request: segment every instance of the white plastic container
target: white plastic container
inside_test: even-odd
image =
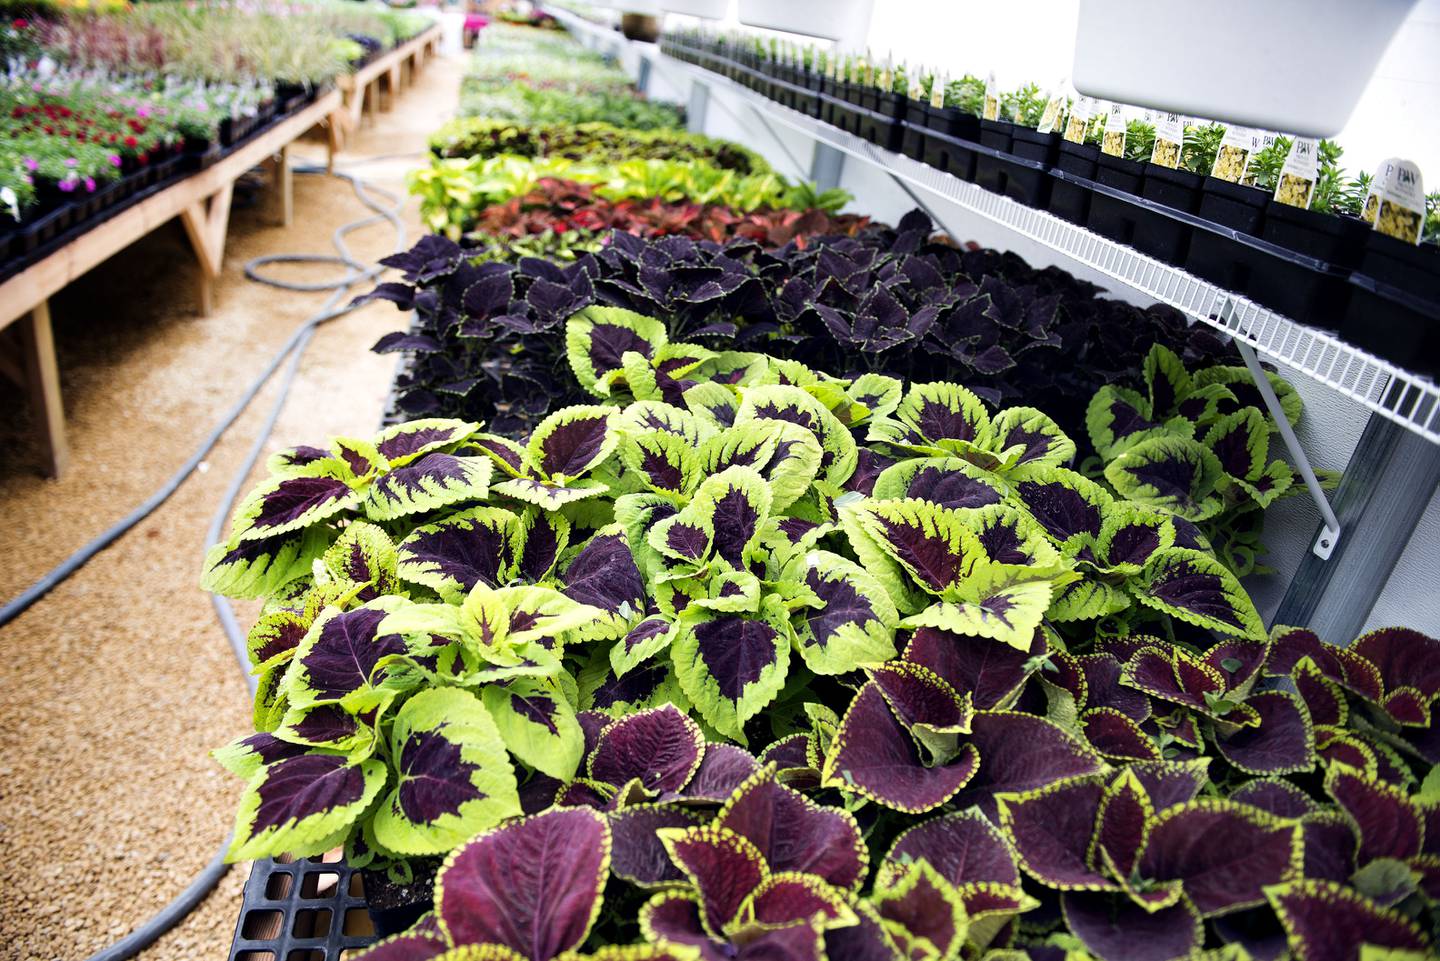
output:
[[[752,26],[834,40],[846,49],[863,49],[869,29],[874,0],[739,0],[739,21]]]
[[[1073,80],[1078,92],[1099,98],[1309,137],[1335,136],[1346,123],[1384,51],[1417,0],[1080,0]]]
[[[661,0],[661,5],[665,12],[685,15],[709,19],[725,19],[730,7],[730,0]]]

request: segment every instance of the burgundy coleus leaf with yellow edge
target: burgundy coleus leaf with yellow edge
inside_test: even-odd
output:
[[[858,692],[847,711],[824,759],[822,778],[825,785],[861,795],[888,807],[911,813],[925,812],[946,802],[974,776],[980,760],[975,748],[955,735],[950,756],[934,764],[934,757],[902,717],[918,718],[920,723],[938,719],[944,727],[965,713],[965,704],[950,686],[928,670],[886,665],[877,668],[874,675]],[[892,700],[903,678],[912,697],[897,711]],[[896,681],[888,698],[879,677]]]
[[[488,494],[494,463],[486,456],[461,456],[437,451],[425,454],[407,465],[387,470],[370,483],[366,492],[364,507],[366,515],[373,520],[390,520],[409,515],[433,511],[447,506],[483,500]]]
[[[450,855],[436,880],[436,912],[442,933],[453,945],[503,945],[529,961],[547,961],[582,944],[598,916],[609,871],[612,835],[604,815],[582,808],[559,808],[515,821],[475,837]]]
[[[1312,769],[1316,762],[1314,730],[1306,709],[1296,696],[1286,691],[1267,691],[1250,695],[1243,704],[1258,716],[1258,724],[1239,727],[1228,733],[1217,731],[1215,741],[1219,753],[1234,767],[1249,774],[1274,774],[1303,773]]]
[[[1198,799],[1160,811],[1146,834],[1144,847],[1135,865],[1136,876],[1150,882],[1180,881],[1187,900],[1206,918],[1262,904],[1266,887],[1295,880],[1302,870],[1304,850],[1300,823],[1276,817],[1254,807],[1216,799]]]
[[[1046,653],[1048,645],[1043,631],[1036,631],[1028,651],[1019,650],[1009,645],[996,643],[991,639],[956,633],[932,627],[923,627],[915,630],[904,653],[904,660],[929,669],[956,690],[969,692],[975,708],[981,710],[1005,709],[1011,706],[1028,680],[1038,668],[1038,659]]]
[[[1245,705],[1240,697],[1228,698],[1224,676],[1219,671],[1176,646],[1145,644],[1126,661],[1121,678],[1125,684],[1162,700],[1181,705],[1189,710],[1234,724],[1253,725],[1260,723],[1258,711]]]
[[[1192,956],[1205,942],[1202,921],[1195,908],[1183,900],[1152,911],[1114,894],[1082,891],[1068,891],[1061,898],[1063,918],[1070,931],[1100,961],[1178,961]]]
[[[304,529],[354,510],[360,505],[360,496],[342,479],[343,468],[331,458],[315,463],[288,475],[271,479],[254,490],[236,509],[231,519],[231,543],[267,539]]]
[[[1014,711],[976,711],[965,743],[978,751],[980,761],[977,773],[952,800],[960,807],[976,805],[989,816],[997,816],[996,796],[1003,793],[1024,793],[1059,780],[1099,773],[1106,769],[1104,762],[1079,735],[1048,719]]]
[[[1345,885],[1331,881],[1305,879],[1266,888],[1265,894],[1284,928],[1296,957],[1311,961],[1363,961],[1368,958],[1416,959],[1431,956],[1432,942],[1414,921],[1399,911],[1384,908]]]
[[[1358,851],[1360,866],[1379,858],[1407,860],[1421,853],[1426,839],[1426,820],[1424,812],[1402,789],[1367,776],[1360,771],[1341,764],[1331,764],[1325,780],[1326,791],[1331,795],[1354,826],[1360,842]]]
[[[381,659],[407,652],[406,644],[399,634],[380,632],[389,611],[404,603],[391,595],[346,612],[331,607],[319,617],[297,649],[287,668],[285,684],[288,699],[294,706],[306,706],[317,703],[338,702],[357,708],[375,707],[385,695],[377,687],[385,668],[380,666]]]
[[[1120,887],[1103,869],[1092,866],[1091,845],[1106,786],[1100,777],[1091,775],[1051,783],[1029,792],[999,794],[996,798],[1002,827],[1012,841],[1023,869],[1042,884],[1058,890],[1113,891]]]
[[[902,866],[877,882],[870,899],[889,937],[901,955],[907,957],[925,956],[956,957],[968,934],[968,918],[963,898],[953,885],[924,859]]]
[[[773,763],[755,772],[733,792],[712,823],[741,835],[753,844],[771,871],[801,873],[822,879],[828,884],[841,889],[856,889],[867,875],[868,851],[857,822],[850,813],[818,804],[776,780]]]
[[[605,615],[584,633],[584,637],[602,638],[620,636],[635,626],[646,607],[646,587],[623,531],[617,525],[598,530],[579,552],[568,563],[559,578],[562,592],[572,599],[603,611]]]
[[[673,705],[668,705],[632,714],[609,724],[601,730],[597,742],[586,758],[586,772],[590,779],[619,788],[636,781],[647,794],[679,793],[697,773],[706,749],[703,735],[696,723]]]
[[[1420,632],[1403,628],[1385,628],[1370,632],[1356,639],[1349,649],[1352,654],[1373,665],[1381,680],[1382,688],[1378,703],[1391,719],[1402,726],[1430,727],[1435,703],[1440,693],[1440,642]]]

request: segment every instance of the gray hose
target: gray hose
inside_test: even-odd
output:
[[[396,236],[394,252],[403,251],[407,234],[399,213],[402,202],[395,194],[372,186],[353,174],[335,173],[349,182],[358,200],[375,214],[339,227],[332,236],[337,255],[287,254],[261,256],[246,263],[243,270],[248,279],[281,289],[301,292],[334,291],[319,311],[300,324],[266,366],[195,451],[161,488],[125,517],[78,550],[0,610],[0,627],[12,620],[165,502],[206,456],[264,386],[284,364],[277,397],[246,458],[232,480],[207,531],[206,544],[218,542],[226,520],[249,475],[263,453],[297,375],[303,354],[320,325],[348,314],[353,307],[339,305],[356,285],[375,279],[384,269],[377,265],[366,266],[352,257],[344,238],[350,233],[383,220],[392,223]],[[230,868],[225,858],[230,842],[228,835],[217,854],[176,898],[129,935],[89,957],[88,961],[128,961],[173,928],[204,900]],[[284,281],[262,276],[260,268],[274,263],[334,263],[347,271],[336,280],[308,283]],[[211,593],[210,600],[253,695],[254,689],[245,637],[227,600]],[[325,174],[323,167],[295,166],[296,173]],[[370,192],[389,200],[389,207],[370,198]]]

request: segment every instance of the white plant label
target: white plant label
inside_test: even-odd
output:
[[[1048,98],[1037,127],[1038,133],[1045,134],[1053,132],[1060,123],[1065,104],[1065,98],[1061,92],[1062,87],[1051,93]]]
[[[1249,158],[1252,145],[1252,133],[1250,129],[1242,126],[1231,126],[1226,128],[1209,176],[1234,183],[1239,183],[1243,177]]]
[[[1082,96],[1076,102],[1070,112],[1064,128],[1063,139],[1069,142],[1083,144],[1089,119],[1096,102],[1092,97]]]
[[[1418,244],[1424,219],[1425,203],[1422,177],[1417,165],[1410,161],[1392,158],[1382,163],[1367,197],[1362,216],[1379,232],[1407,243]]]
[[[1103,153],[1120,158],[1124,153],[1126,134],[1126,123],[1123,104],[1112,103],[1106,117],[1101,149]]]
[[[999,119],[999,92],[994,73],[990,72],[986,80],[982,116],[984,120],[994,121]]]
[[[947,84],[947,75],[937,74],[932,77],[932,82],[930,98],[930,107],[939,109],[944,106],[945,91]]]
[[[1154,164],[1172,169],[1178,169],[1182,157],[1184,121],[1178,113],[1165,112],[1157,115],[1155,122],[1156,134],[1150,162]]]
[[[1292,143],[1276,185],[1274,196],[1276,202],[1302,208],[1308,208],[1318,174],[1318,140],[1296,137]]]

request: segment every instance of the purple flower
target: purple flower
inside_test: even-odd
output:
[[[66,166],[72,168],[78,166],[78,159],[71,157],[73,158],[67,158],[64,162]]]
[[[75,181],[67,179],[58,182],[57,187],[63,192],[72,192],[75,188]]]
[[[93,177],[87,177],[84,182],[86,187],[87,192],[93,193],[96,189],[96,182]]]
[[[38,163],[33,157],[26,157],[23,162],[25,167],[32,172],[38,170]]]
[[[110,155],[108,159],[113,166],[118,168],[122,166],[122,161],[120,155]]]

